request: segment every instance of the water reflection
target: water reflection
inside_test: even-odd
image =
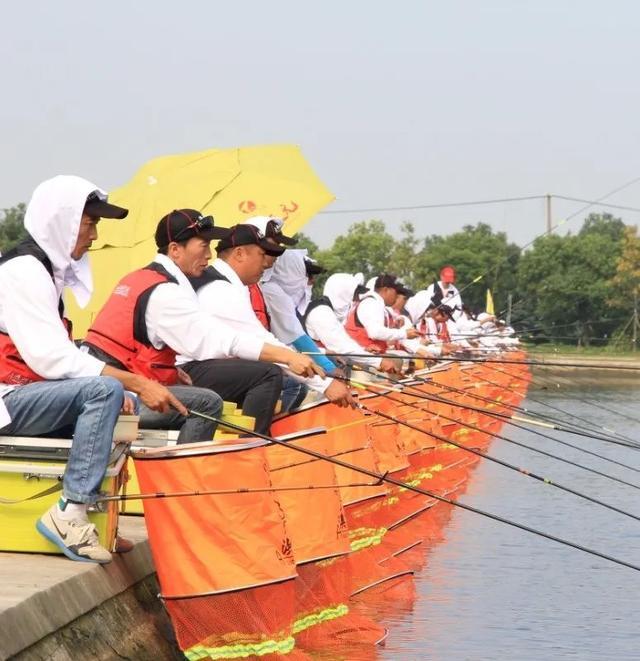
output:
[[[391,632],[378,659],[639,659],[635,615],[640,608],[640,574],[458,509],[444,530],[446,541],[422,550],[427,563],[414,579],[415,596],[402,600],[380,600],[368,606]],[[478,464],[462,501],[640,565],[640,523],[534,481],[484,460]],[[638,425],[624,416],[639,417],[640,386],[604,390],[546,391],[532,393],[538,399],[640,441]],[[639,491],[498,440],[490,448],[494,455],[640,515]],[[640,474],[505,425],[503,434],[640,485]],[[640,468],[640,451],[564,434],[559,438]],[[595,399],[617,412],[607,411],[574,398]],[[526,402],[528,408],[545,411],[538,403]],[[547,414],[560,418],[560,413],[546,410]]]

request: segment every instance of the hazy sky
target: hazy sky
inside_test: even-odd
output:
[[[99,3],[62,0],[42,2],[25,0],[0,7],[0,71],[1,75],[0,132],[3,165],[0,183],[0,208],[27,200],[38,181],[58,173],[78,173],[109,189],[124,183],[143,162],[161,154],[275,142],[296,142],[337,197],[331,209],[399,206],[554,193],[592,200],[640,175],[639,124],[640,3],[634,1],[542,0],[395,1],[251,2],[117,0]],[[418,235],[451,232],[468,222],[486,221],[522,244],[545,228],[542,201],[457,209],[316,216],[305,230],[323,246],[355,220],[379,216],[394,229],[402,219],[414,220]],[[640,208],[639,182],[609,199],[616,203]],[[553,210],[559,219],[581,205],[556,203]],[[627,223],[640,222],[640,213],[619,212]]]

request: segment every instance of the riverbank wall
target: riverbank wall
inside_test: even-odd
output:
[[[538,363],[531,368],[534,379],[530,386],[531,390],[553,387],[564,389],[575,387],[623,387],[627,385],[638,385],[640,381],[640,357],[608,358],[604,356],[578,356],[570,354],[549,354],[539,355],[529,354],[529,359]],[[545,362],[554,364],[544,364]]]
[[[96,661],[112,661],[116,659],[129,659],[137,661],[174,661],[184,658],[174,641],[171,624],[158,597],[159,591],[143,518],[124,516],[120,519],[120,533],[135,543],[132,552],[118,556],[108,566],[71,562],[62,556],[10,553],[0,554],[0,580],[3,587],[0,593],[0,661],[76,661],[81,658]]]

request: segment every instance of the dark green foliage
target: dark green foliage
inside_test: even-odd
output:
[[[514,322],[521,329],[535,329],[540,339],[559,338],[571,343],[589,344],[594,337],[610,336],[632,312],[625,298],[614,295],[622,288],[616,279],[626,235],[624,222],[608,214],[589,214],[578,234],[542,236],[523,254],[518,246],[509,242],[505,233],[495,232],[485,223],[464,226],[462,230],[447,236],[432,235],[421,240],[416,238],[414,226],[409,222],[403,223],[400,237],[396,239],[388,233],[382,220],[372,220],[355,223],[326,250],[320,250],[305,237],[302,245],[331,272],[363,272],[365,279],[385,271],[394,273],[414,289],[425,288],[437,278],[441,267],[446,264],[454,265],[458,274],[457,286],[463,290],[463,300],[473,308],[484,309],[487,287],[492,291],[497,312],[506,312],[508,295],[512,294]],[[320,293],[325,276],[317,279],[316,294]]]
[[[0,210],[0,252],[4,253],[27,236],[23,223],[26,206],[22,203],[6,209]]]

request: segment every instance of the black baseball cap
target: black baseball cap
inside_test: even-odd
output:
[[[311,259],[305,258],[305,262],[306,274],[308,278],[310,278],[327,272],[327,269],[326,269]]]
[[[280,219],[273,218],[266,223],[266,237],[274,239],[278,243],[287,246],[292,246],[298,243],[298,239],[284,235],[281,230],[283,223]]]
[[[158,248],[163,248],[175,241],[185,241],[194,237],[199,237],[205,240],[221,239],[229,235],[230,229],[221,227],[215,227],[213,216],[203,216],[199,211],[192,209],[181,209],[171,211],[159,221],[155,234],[155,240]]]
[[[382,274],[377,277],[374,284],[374,289],[379,289],[385,287],[394,288],[398,293],[403,286],[398,280],[396,276],[391,274]]]
[[[278,245],[267,239],[263,233],[254,225],[244,223],[236,225],[229,229],[228,234],[220,240],[216,247],[216,252],[219,253],[228,249],[244,245],[259,245],[268,255],[277,257],[283,254],[286,248]]]
[[[359,284],[355,287],[353,299],[355,301],[359,300],[360,297],[370,292],[369,291],[369,290],[365,285]]]
[[[84,208],[84,212],[90,216],[95,218],[124,219],[128,214],[128,209],[111,204],[108,201],[107,195],[97,190],[88,195]]]
[[[410,298],[414,296],[415,292],[409,288],[403,285],[401,285],[397,290],[398,294],[401,295],[405,296],[406,298]]]

